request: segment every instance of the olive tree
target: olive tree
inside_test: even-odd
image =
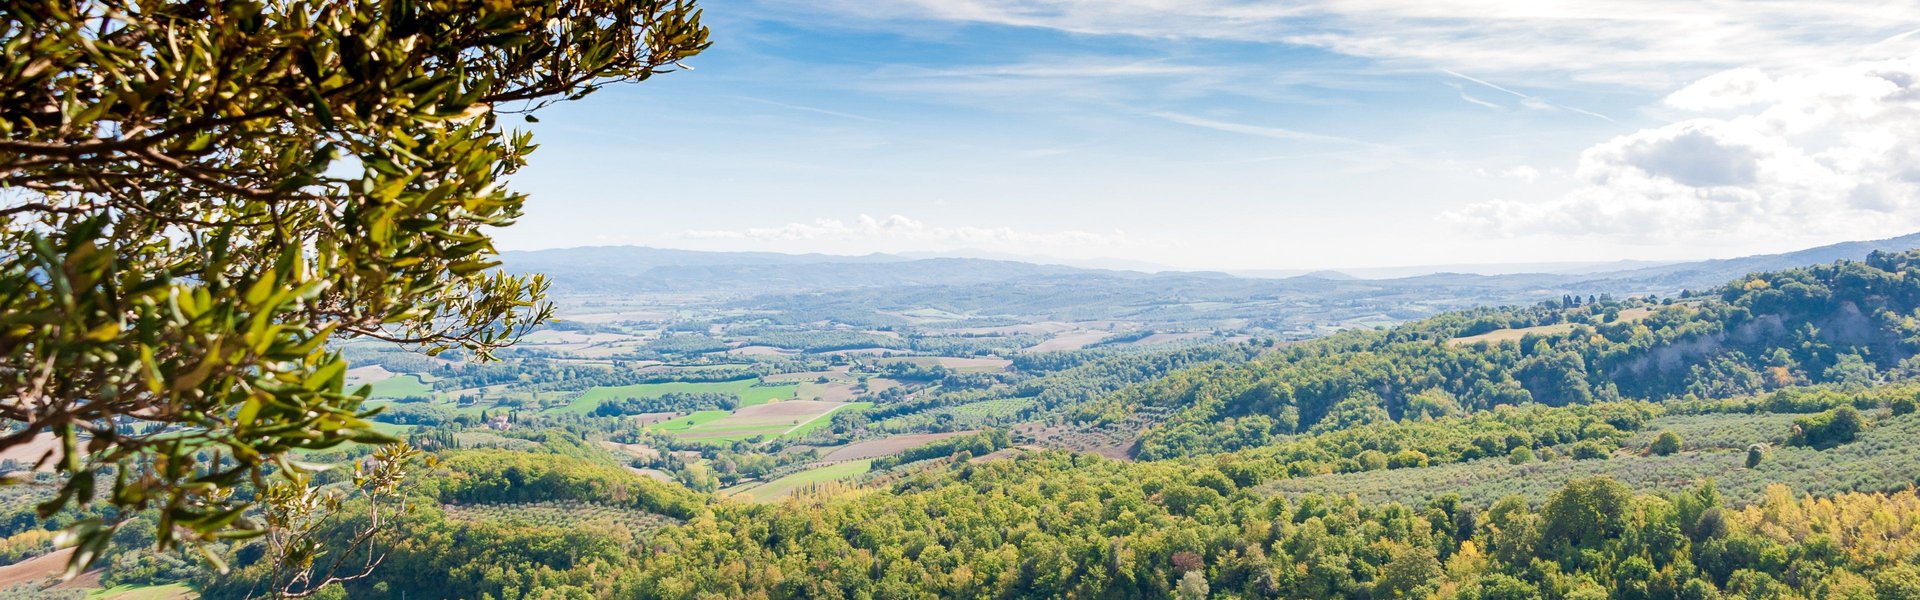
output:
[[[432,353],[453,349],[483,359],[550,315],[542,279],[498,272],[490,232],[519,218],[525,198],[505,185],[534,147],[528,134],[507,128],[509,120],[618,82],[647,80],[708,47],[707,34],[692,3],[671,0],[22,0],[0,4],[0,329],[0,448],[47,447],[36,466],[59,473],[59,493],[40,512],[107,502],[118,515],[155,510],[159,546],[261,534],[266,525],[248,510],[256,493],[301,470],[293,451],[389,440],[371,431],[362,390],[345,389],[346,362],[327,342],[345,337],[385,340]],[[105,548],[114,520],[82,522],[74,563],[83,566]]]

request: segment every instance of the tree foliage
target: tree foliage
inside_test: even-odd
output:
[[[488,229],[513,223],[526,199],[504,185],[533,148],[529,134],[507,129],[501,118],[585,95],[608,83],[646,80],[707,47],[707,33],[691,4],[661,0],[419,0],[156,2],[39,0],[0,6],[0,174],[0,218],[0,416],[9,421],[0,448],[52,434],[60,446],[42,459],[70,478],[43,514],[100,499],[125,509],[160,508],[160,544],[254,529],[242,515],[249,499],[231,490],[277,467],[291,471],[290,451],[381,439],[370,431],[360,393],[343,389],[346,362],[325,343],[339,336],[377,337],[433,352],[456,348],[484,357],[551,313],[541,300],[544,281],[498,273]],[[104,545],[113,523],[84,524],[76,564],[86,564]]]

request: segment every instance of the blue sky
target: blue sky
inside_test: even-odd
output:
[[[512,185],[532,195],[526,218],[498,235],[504,250],[627,243],[692,249],[838,253],[971,251],[1081,259],[1110,257],[1190,268],[1244,269],[1709,257],[1768,251],[1920,231],[1920,125],[1920,3],[1407,0],[1313,0],[1282,3],[1215,0],[902,0],[736,0],[704,3],[715,46],[682,71],[552,108],[533,129],[542,147]]]

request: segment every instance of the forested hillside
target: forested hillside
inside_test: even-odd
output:
[[[489,420],[484,408],[418,424],[407,437],[437,456],[400,490],[407,504],[371,538],[382,563],[369,576],[326,587],[321,598],[741,598],[1046,597],[1578,599],[1601,598],[1920,599],[1920,502],[1911,490],[1920,479],[1920,388],[1913,380],[1920,252],[1748,276],[1720,288],[1674,299],[1565,298],[1552,304],[1459,312],[1387,330],[1359,331],[1292,345],[1268,340],[1145,351],[1034,352],[1007,360],[1006,371],[963,371],[972,363],[888,362],[880,374],[906,385],[873,392],[873,407],[822,419],[822,436],[712,443],[635,423],[669,404],[747,406],[747,390],[791,390],[848,374],[804,371],[757,388],[743,379],[734,391],[607,398]],[[273,575],[256,542],[216,543],[234,570],[224,573],[181,553],[114,546],[102,585],[190,585],[209,599],[254,595]],[[1022,432],[1077,422],[1077,435],[1147,426],[1133,462],[1051,447]],[[0,518],[0,548],[17,557],[48,552],[51,534],[30,513],[47,490],[26,487]],[[373,523],[357,499],[317,530],[324,547],[347,547]],[[440,407],[424,399],[390,405],[402,417]],[[1009,400],[1019,404],[992,414],[960,412]],[[125,531],[144,535],[157,521],[142,515]],[[807,404],[758,396],[758,407]]]
[[[1886,374],[1904,375],[1917,369],[1908,360],[1920,346],[1920,253],[1874,254],[1867,259],[1754,275],[1682,299],[1573,299],[1521,308],[1488,309],[1454,313],[1385,330],[1352,332],[1289,347],[1248,363],[1182,372],[1085,407],[1075,418],[1093,422],[1118,419],[1144,406],[1177,408],[1169,422],[1151,431],[1140,443],[1139,457],[1153,459],[1227,451],[1264,444],[1277,437],[1303,432],[1348,429],[1383,421],[1459,414],[1497,406],[1537,403],[1555,406],[1623,399],[1725,398],[1807,383],[1870,384]]]
[[[1573,478],[1536,493],[1521,490],[1490,501],[1443,493],[1416,502],[1362,501],[1337,490],[1279,494],[1260,482],[1352,469],[1400,474],[1409,480],[1444,464],[1507,464],[1520,458],[1539,464],[1635,464],[1654,450],[1622,447],[1640,431],[1672,422],[1660,404],[1607,403],[1590,406],[1513,408],[1307,435],[1283,445],[1196,459],[1134,463],[1054,450],[986,462],[966,452],[900,467],[860,486],[817,489],[776,504],[703,501],[597,465],[564,436],[543,436],[536,454],[456,450],[417,487],[416,508],[393,532],[389,567],[343,588],[354,597],[571,598],[1051,597],[1580,599],[1593,598],[1915,598],[1920,592],[1920,503],[1911,492],[1913,460],[1904,458],[1908,476],[1855,488],[1766,485],[1754,492],[1722,493],[1710,477],[1637,488],[1608,477]],[[1919,425],[1911,386],[1855,391],[1803,390],[1731,402],[1675,404],[1676,414],[1729,416],[1776,410],[1819,416],[1866,406],[1868,427],[1903,430]],[[255,565],[228,575],[199,574],[210,597],[237,597],[261,571]],[[1710,449],[1686,450],[1694,461],[1728,452]]]

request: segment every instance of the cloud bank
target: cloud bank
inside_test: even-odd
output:
[[[1448,219],[1484,234],[1507,237],[1536,234],[1594,235],[1624,238],[1668,239],[1678,236],[1862,237],[1910,232],[1920,226],[1920,54],[1914,57],[1772,76],[1762,69],[1740,68],[1708,76],[1665,97],[1665,106],[1693,113],[1684,120],[1616,137],[1583,151],[1575,174],[1580,186],[1562,197],[1542,202],[1499,200],[1477,204],[1445,215]]]

